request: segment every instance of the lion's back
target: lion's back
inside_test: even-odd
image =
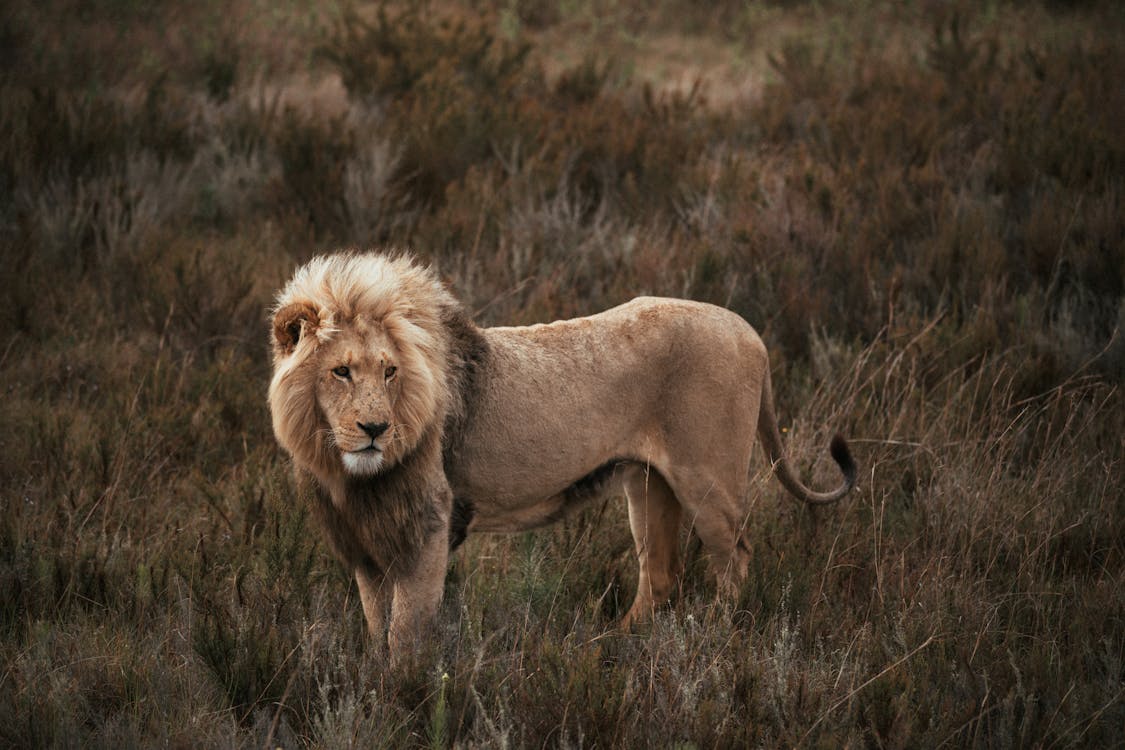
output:
[[[754,328],[736,313],[712,304],[675,298],[641,296],[607,310],[589,316],[521,327],[496,327],[483,330],[494,347],[523,359],[531,359],[546,364],[552,361],[567,362],[572,367],[587,364],[602,369],[606,356],[616,356],[642,364],[657,365],[656,360],[706,356],[727,357],[765,354],[764,346]]]
[[[643,394],[646,401],[657,403],[682,397],[684,388],[733,387],[750,372],[759,372],[768,365],[765,347],[757,333],[744,319],[729,310],[704,303],[670,298],[641,297],[591,316],[523,327],[502,327],[482,329],[489,346],[489,384],[482,395],[493,399],[487,407],[517,420],[519,414],[537,413],[549,402],[578,419],[584,414],[602,413],[633,400],[633,394]]]

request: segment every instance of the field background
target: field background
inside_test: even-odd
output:
[[[0,747],[347,747],[1121,747],[1125,720],[1125,167],[1125,15],[1117,3],[753,2],[488,0],[375,6],[332,3],[12,0],[0,15]],[[839,481],[825,448],[833,430],[849,435],[861,472],[858,490],[839,506],[813,513],[789,499],[759,460],[749,523],[755,561],[737,602],[717,603],[692,540],[683,590],[647,632],[624,636],[611,628],[631,600],[636,571],[622,498],[609,497],[549,531],[471,539],[453,561],[442,619],[420,664],[393,674],[366,648],[355,586],[319,543],[271,433],[267,410],[267,313],[274,292],[300,261],[335,247],[407,246],[435,265],[482,324],[520,324],[594,312],[642,293],[683,296],[729,306],[754,324],[767,342],[788,451],[809,482],[824,488]]]

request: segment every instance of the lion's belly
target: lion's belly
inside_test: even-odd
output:
[[[578,452],[560,452],[555,461],[544,461],[538,450],[515,451],[500,456],[486,451],[465,451],[461,460],[447,467],[447,475],[455,497],[470,504],[473,509],[473,518],[469,529],[476,531],[519,531],[543,526],[559,520],[567,512],[589,498],[612,477],[612,466],[627,461],[636,460],[635,456],[608,450],[590,450]]]
[[[455,496],[472,507],[473,515],[468,528],[472,531],[497,532],[513,532],[534,529],[559,521],[563,516],[601,494],[604,489],[618,478],[619,470],[631,459],[613,459],[571,480],[557,492],[550,490],[558,483],[532,482],[525,486],[504,485],[474,486],[454,486]]]
[[[509,533],[530,530],[546,526],[558,520],[565,512],[565,504],[558,496],[544,501],[535,502],[522,507],[502,507],[495,504],[485,504],[478,508],[474,505],[474,515],[468,527],[470,531]]]

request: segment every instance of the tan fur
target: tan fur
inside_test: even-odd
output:
[[[273,324],[274,373],[269,396],[275,433],[300,470],[312,475],[305,491],[336,555],[354,572],[371,633],[381,639],[388,606],[391,654],[405,652],[438,608],[449,550],[469,531],[518,531],[550,523],[615,479],[623,484],[640,567],[639,590],[622,625],[645,619],[672,594],[679,571],[679,529],[689,522],[703,541],[722,592],[729,593],[745,575],[751,554],[742,533],[747,520],[751,454],[756,431],[786,488],[805,502],[833,502],[854,487],[856,469],[842,437],[833,439],[832,454],[846,476],[840,488],[819,494],[802,485],[784,456],[774,414],[766,349],[753,329],[735,313],[703,303],[643,297],[591,317],[520,328],[476,329],[433,273],[404,256],[343,254],[318,258],[301,268],[280,294]]]

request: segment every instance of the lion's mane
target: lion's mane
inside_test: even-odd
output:
[[[443,437],[462,423],[472,375],[486,351],[482,336],[466,318],[459,302],[448,292],[434,272],[403,255],[344,253],[318,257],[303,266],[278,296],[274,317],[273,355],[274,374],[268,393],[275,435],[299,468],[315,476],[318,482],[301,481],[302,493],[311,493],[312,506],[336,555],[348,565],[372,565],[384,571],[408,565],[421,541],[451,512],[449,492],[442,469]],[[401,369],[409,374],[395,403],[396,422],[402,426],[394,461],[375,477],[347,477],[338,454],[330,444],[331,431],[316,401],[317,349],[359,317],[381,324],[400,352]]]

